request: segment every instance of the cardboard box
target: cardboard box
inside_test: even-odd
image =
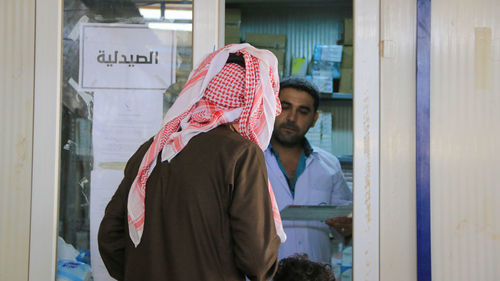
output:
[[[225,45],[232,43],[239,43],[241,42],[240,35],[240,29],[238,25],[226,24],[225,27]]]
[[[339,92],[344,93],[353,93],[353,68],[341,68],[340,72],[341,72],[340,82],[339,87]]]
[[[236,43],[237,44],[241,43],[241,40],[239,36],[226,36],[225,39],[225,45]]]
[[[225,36],[231,36],[235,37],[236,36],[240,37],[240,27],[236,25],[230,25],[226,24],[225,27]]]
[[[259,47],[257,48],[266,49],[272,52],[276,57],[278,61],[278,72],[281,74],[283,74],[285,62],[286,62],[286,50],[284,49],[269,48],[263,47]]]
[[[344,19],[344,39],[343,41],[344,45],[353,45],[353,19],[351,18],[348,18]]]
[[[351,46],[344,46],[343,50],[341,66],[343,68],[353,68],[353,47]]]
[[[246,33],[246,39],[245,41],[256,47],[264,48],[269,49],[267,48],[284,49],[286,46],[286,35],[282,34],[277,34],[257,33]]]
[[[286,53],[285,49],[269,48],[265,48],[272,52],[277,58],[278,60],[278,64],[284,66],[286,58]]]
[[[225,23],[228,24],[238,25],[239,26],[241,22],[241,10],[239,9],[226,9],[225,14]]]
[[[299,58],[293,57],[291,60],[291,75],[300,76],[305,76],[307,73],[308,64],[306,58]]]

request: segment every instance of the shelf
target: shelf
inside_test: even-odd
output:
[[[351,93],[330,93],[332,94],[326,93],[321,93],[320,95],[320,99],[323,100],[352,100],[353,98],[353,94]]]
[[[351,156],[337,156],[337,160],[338,158],[339,162],[344,163],[353,163],[353,157]]]

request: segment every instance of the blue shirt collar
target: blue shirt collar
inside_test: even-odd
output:
[[[314,150],[309,141],[304,137],[303,147],[303,151],[306,157],[309,157],[312,153]],[[269,142],[268,148],[274,155],[278,155],[277,151],[273,149],[271,142]]]
[[[313,151],[312,147],[306,138],[304,138],[304,148],[299,161],[295,177],[292,179],[289,177],[284,167],[281,162],[279,154],[276,150],[274,150],[270,142],[268,148],[271,153],[275,156],[279,167],[285,178],[288,184],[292,197],[294,197],[295,191],[295,187],[298,177],[305,171],[306,163],[306,158],[310,156]]]

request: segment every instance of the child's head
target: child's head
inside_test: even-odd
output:
[[[335,278],[329,264],[324,264],[316,262],[309,260],[306,254],[301,255],[297,254],[290,257],[283,259],[279,262],[278,270],[273,280],[276,281],[335,281]]]

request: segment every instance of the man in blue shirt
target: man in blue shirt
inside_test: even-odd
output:
[[[308,130],[313,127],[318,118],[319,93],[316,87],[306,79],[294,77],[282,81],[280,85],[280,99],[283,113],[276,117],[273,134],[269,147],[265,152],[265,156],[269,179],[272,185],[280,212],[289,205],[352,205],[352,194],[345,181],[338,158],[319,148],[311,146],[305,137]],[[325,223],[319,222],[295,221],[284,221],[283,224],[287,237],[286,243],[281,244],[279,251],[279,260],[297,253],[306,253],[310,259],[317,262],[330,263],[331,255],[329,235],[329,228]],[[353,225],[349,225],[346,230],[339,229],[340,232],[350,232]]]

